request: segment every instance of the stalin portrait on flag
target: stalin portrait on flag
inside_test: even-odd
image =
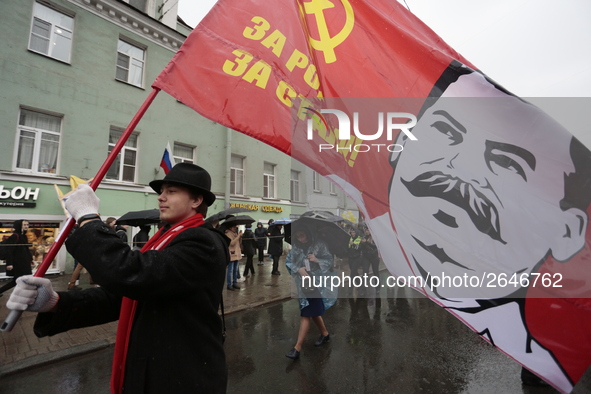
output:
[[[366,211],[373,201],[337,175],[328,176],[345,189],[366,212],[367,222],[391,273],[423,278],[420,291],[450,311],[491,343],[534,371],[544,371],[544,377],[569,392],[572,384],[559,357],[544,346],[545,337],[539,342],[531,331],[533,319],[526,319],[526,314],[543,313],[526,307],[527,297],[563,296],[574,290],[567,273],[558,265],[543,273],[537,272],[549,257],[564,264],[583,250],[588,229],[588,209],[591,198],[591,156],[586,148],[555,121],[533,106],[511,95],[482,75],[458,64],[450,66],[423,107],[413,132],[419,141],[412,141],[400,133],[397,143],[405,149],[390,154],[390,164],[394,170],[389,185],[389,213],[374,217]],[[549,304],[542,307],[565,309],[561,304],[570,301],[534,299]],[[528,287],[543,294],[527,292]],[[589,296],[587,287],[582,296]],[[563,315],[560,319],[573,319]]]
[[[419,284],[410,286],[443,307],[499,349],[561,391],[569,393],[591,363],[591,296],[589,206],[591,199],[591,153],[572,134],[544,112],[494,83],[395,0],[280,0],[270,3],[258,0],[220,0],[193,32],[152,86],[165,91],[208,118],[271,145],[335,182],[356,202],[369,227],[389,272],[394,276],[420,278]]]

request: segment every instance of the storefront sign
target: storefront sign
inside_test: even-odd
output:
[[[254,204],[232,203],[230,203],[230,208],[242,208],[246,209],[250,211],[258,211],[259,209],[263,212],[269,213],[270,212],[279,213],[283,212],[283,208],[279,206],[261,206]]]
[[[18,186],[11,189],[5,189],[4,185],[0,185],[0,207],[25,208],[33,208],[36,206],[36,202],[7,201],[7,199],[16,200],[30,200],[37,201],[39,194],[39,188],[33,189],[29,187]]]
[[[264,212],[272,212],[279,213],[283,212],[283,211],[282,207],[278,206],[262,206],[261,209]]]
[[[32,208],[36,207],[36,203],[32,202],[25,202],[5,201],[0,201],[0,207],[24,208]]]
[[[258,211],[259,209],[259,205],[251,204],[234,203],[230,203],[230,208],[243,208],[252,211]]]

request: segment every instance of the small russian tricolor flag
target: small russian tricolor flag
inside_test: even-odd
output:
[[[169,172],[175,164],[172,151],[168,142],[167,144],[160,165],[163,169],[165,174],[168,174]]]

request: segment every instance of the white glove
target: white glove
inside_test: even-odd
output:
[[[80,184],[76,190],[70,195],[65,198],[65,208],[76,221],[83,216],[89,214],[97,214],[99,210],[100,200],[90,186],[86,184]]]
[[[6,305],[8,309],[21,311],[44,312],[50,311],[57,303],[59,299],[59,295],[54,291],[50,280],[45,278],[28,275],[17,278],[16,282],[17,284],[10,297]]]

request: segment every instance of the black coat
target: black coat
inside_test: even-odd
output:
[[[371,236],[365,236],[361,239],[364,240],[360,243],[359,248],[361,250],[362,258],[369,261],[376,261],[379,257],[377,247]]]
[[[263,227],[260,227],[256,226],[258,227],[254,230],[254,234],[259,247],[266,248],[267,244],[266,234],[268,230]]]
[[[0,244],[0,259],[5,260],[7,266],[11,265],[13,270],[7,270],[6,274],[15,278],[25,275],[29,275],[32,274],[31,265],[33,259],[29,247],[31,246],[28,242],[26,235],[18,232],[15,232],[7,239]]]
[[[242,250],[245,255],[249,256],[253,256],[257,251],[258,245],[255,239],[254,233],[250,230],[252,229],[247,228],[243,234],[242,239]]]
[[[135,247],[141,249],[149,239],[150,238],[149,234],[150,228],[149,226],[141,226],[141,228],[139,232],[133,237],[133,247]]]
[[[120,226],[116,226],[116,228],[115,230],[117,234],[121,239],[124,242],[128,242],[127,231],[124,227]]]
[[[283,253],[283,235],[277,225],[271,225],[268,231],[269,241],[268,254],[275,256],[281,256]]]
[[[222,324],[218,312],[224,283],[226,264],[229,259],[227,238],[207,224],[197,228],[190,228],[177,235],[164,250],[144,252],[133,251],[106,225],[99,221],[92,221],[75,231],[66,242],[68,252],[86,268],[101,287],[75,292],[61,292],[57,313],[39,313],[34,328],[38,336],[53,335],[70,329],[101,324],[118,319],[122,295],[137,300],[138,304],[131,334],[125,372],[124,389],[126,393],[217,393],[226,391],[227,372],[222,340]]]

